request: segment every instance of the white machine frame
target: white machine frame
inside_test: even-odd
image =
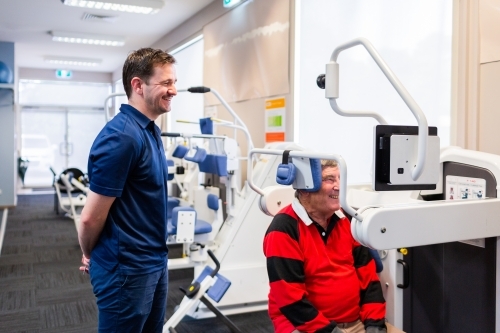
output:
[[[384,262],[384,270],[379,274],[387,304],[386,318],[398,327],[403,327],[403,292],[396,281],[402,281],[402,254],[394,249],[491,237],[497,237],[496,276],[500,275],[500,223],[495,223],[500,211],[500,185],[496,187],[497,198],[488,198],[479,200],[453,201],[423,201],[420,195],[442,193],[443,185],[443,163],[452,162],[482,168],[491,172],[496,179],[500,181],[500,156],[453,147],[442,149],[437,166],[435,156],[429,156],[429,145],[427,123],[424,115],[418,106],[369,42],[363,38],[359,38],[337,47],[332,54],[330,62],[326,66],[326,76],[318,76],[318,85],[323,88],[333,110],[341,116],[352,116],[373,117],[382,124],[388,124],[383,117],[374,112],[348,112],[341,109],[337,104],[339,81],[339,67],[336,61],[340,52],[356,45],[364,46],[415,116],[418,123],[418,136],[416,164],[411,174],[411,179],[404,179],[410,184],[417,184],[427,166],[435,170],[438,174],[436,190],[392,192],[377,192],[368,186],[361,185],[348,187],[345,166],[337,156],[310,152],[290,152],[290,156],[298,156],[333,159],[339,162],[342,182],[339,197],[342,208],[352,216],[351,229],[354,238],[362,244],[378,250]],[[260,188],[253,183],[251,169],[247,179],[252,189],[261,195],[261,206],[267,214],[271,215],[282,205],[289,203],[287,197],[281,196],[285,191],[277,194],[278,188]],[[497,280],[496,305],[496,332],[500,332],[500,284]],[[266,150],[253,150],[249,154],[259,153],[264,154]],[[282,154],[283,151],[267,151],[268,154]],[[436,151],[434,141],[432,149]]]

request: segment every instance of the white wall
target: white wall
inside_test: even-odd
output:
[[[168,112],[168,132],[200,133],[200,129],[199,125],[178,122],[178,120],[183,120],[197,122],[204,116],[204,101],[203,94],[199,94],[186,92],[180,92],[172,99],[172,112]],[[173,55],[176,59],[177,89],[186,89],[190,87],[203,85],[203,38],[195,43]]]
[[[309,0],[300,2],[300,28],[296,34],[300,44],[298,50],[300,59],[295,89],[300,105],[296,121],[295,139],[302,145],[318,151],[342,154],[348,164],[349,183],[369,182],[372,159],[372,128],[376,123],[374,119],[341,117],[333,112],[324,96],[324,90],[320,90],[315,83],[316,77],[325,71],[325,67],[335,47],[356,37],[365,37],[372,43],[424,112],[430,126],[437,126],[442,146],[449,146],[450,118],[452,40],[452,0],[440,1],[427,0],[413,1],[386,0],[380,1],[347,1]],[[370,110],[382,114],[389,124],[416,125],[416,121],[410,111],[363,47],[358,46],[340,54],[338,61],[340,65],[340,91],[339,106],[346,110]]]

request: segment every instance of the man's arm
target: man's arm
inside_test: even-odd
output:
[[[360,282],[361,291],[360,292],[360,316],[368,332],[381,333],[386,331],[385,321],[386,305],[379,279],[376,272],[375,262],[368,248],[365,247],[354,241],[354,247],[353,252],[355,268]]]
[[[90,258],[91,252],[95,246],[105,224],[108,213],[115,199],[115,197],[104,196],[96,193],[89,190],[86,203],[82,211],[78,232],[78,239],[85,258]]]

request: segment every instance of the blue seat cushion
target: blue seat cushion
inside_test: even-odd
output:
[[[191,152],[185,155],[184,158],[185,160],[197,163],[202,163],[205,159],[207,155],[206,150],[202,148],[197,147],[193,148],[196,150],[193,155]]]
[[[169,197],[167,199],[167,219],[170,219],[171,221],[172,216],[172,212],[174,208],[179,206],[180,202],[179,198]]]
[[[203,220],[199,220],[197,219],[195,223],[195,234],[201,234],[210,233],[212,230],[212,225],[209,223]]]
[[[222,177],[227,176],[227,156],[223,155],[207,154],[204,160],[199,164],[199,168],[201,172],[215,174]]]
[[[211,135],[213,134],[213,122],[210,117],[206,118],[201,118],[199,124],[200,122],[200,129],[202,134],[206,134]]]
[[[207,207],[215,211],[218,211],[219,207],[219,198],[215,195],[210,193],[207,197]]]
[[[185,146],[182,145],[178,145],[173,152],[172,155],[174,157],[182,159],[187,153],[189,149]]]
[[[168,167],[176,165],[175,164],[173,160],[167,159],[167,165]],[[174,179],[175,174],[173,172],[172,174],[168,173],[167,180],[169,180],[170,181]]]
[[[172,219],[167,221],[167,231],[169,235],[176,234],[178,218],[178,211],[193,211],[195,210],[191,207],[186,206],[182,207],[179,206],[174,208],[172,212]],[[202,220],[196,219],[195,224],[195,234],[200,234],[209,233],[213,230],[211,224],[207,222]]]
[[[176,229],[172,224],[172,220],[170,217],[167,221],[167,231],[168,235],[172,235],[176,233]]]

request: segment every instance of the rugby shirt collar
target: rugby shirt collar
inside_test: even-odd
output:
[[[297,215],[304,223],[307,226],[311,225],[313,222],[311,218],[309,216],[305,209],[301,204],[297,198],[294,198],[292,202],[292,208]],[[340,218],[338,219],[340,219],[345,217],[341,210],[339,210],[334,213]]]

